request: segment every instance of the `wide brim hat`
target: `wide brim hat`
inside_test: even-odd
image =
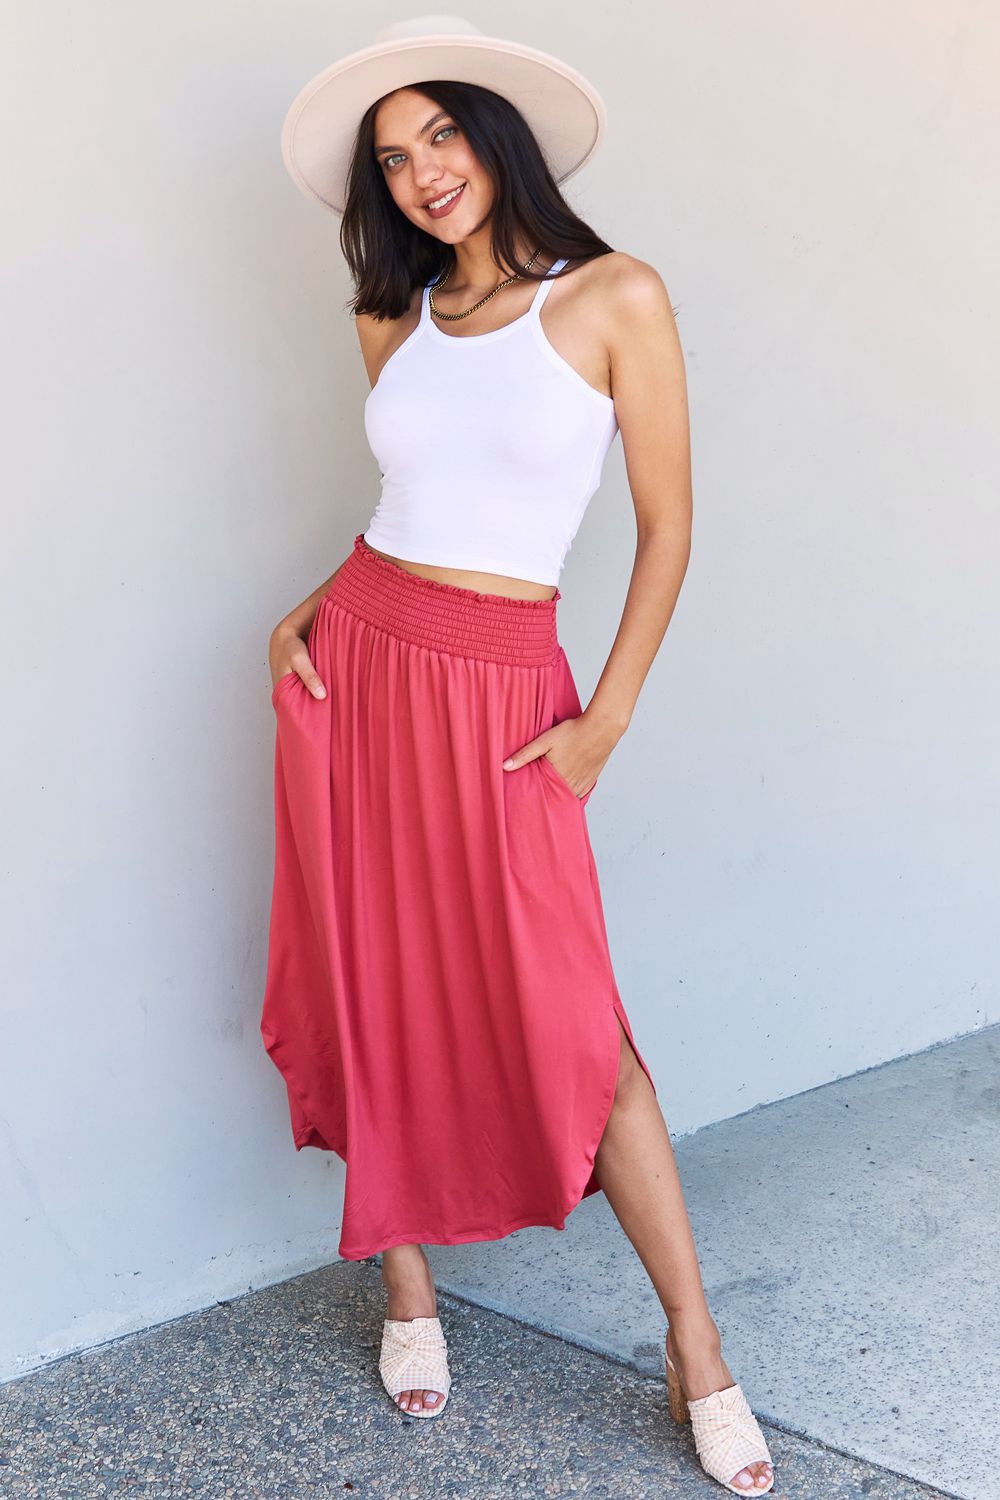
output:
[[[598,91],[578,71],[558,58],[527,45],[487,35],[469,21],[459,16],[431,15],[394,23],[380,31],[372,45],[341,58],[313,77],[297,95],[286,116],[281,134],[282,158],[293,180],[304,194],[338,215],[344,211],[350,162],[361,117],[371,104],[397,88],[442,79],[479,84],[505,97],[521,112],[537,139],[557,184],[577,173],[593,155],[606,129],[606,110]]]

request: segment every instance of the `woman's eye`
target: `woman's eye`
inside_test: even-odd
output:
[[[434,133],[433,140],[437,141],[440,136],[457,132],[457,127],[451,126],[442,127]],[[387,168],[391,168],[393,162],[402,159],[397,153],[383,158],[383,165]]]

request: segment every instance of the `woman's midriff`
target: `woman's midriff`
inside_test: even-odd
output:
[[[557,591],[555,587],[493,573],[462,570],[412,562],[375,549],[362,539],[364,547],[407,571],[434,581],[484,593],[492,593],[507,597],[525,599],[552,599]]]

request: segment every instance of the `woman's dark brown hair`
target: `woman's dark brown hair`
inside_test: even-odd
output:
[[[493,183],[495,196],[491,219],[491,253],[497,265],[528,280],[542,278],[544,270],[521,270],[515,254],[518,232],[544,255],[578,262],[609,253],[613,250],[568,205],[559,190],[532,130],[514,104],[489,89],[465,82],[435,81],[412,85],[450,113]],[[453,249],[413,224],[396,206],[374,151],[374,121],[381,99],[369,107],[360,121],[351,161],[339,240],[357,291],[347,305],[356,314],[369,314],[380,320],[402,317],[410,305],[413,289],[443,275],[456,262]]]

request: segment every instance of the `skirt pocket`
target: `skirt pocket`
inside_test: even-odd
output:
[[[573,673],[566,653],[560,645],[558,664],[553,684],[553,704],[550,728],[565,720],[579,717],[583,710]],[[542,761],[551,780],[558,785],[581,806],[585,806],[599,782],[600,778],[579,798],[570,785],[544,753],[538,759]]]
[[[544,752],[538,759],[556,784],[560,787],[582,806],[585,805],[597,785],[597,780],[582,796],[578,796],[565,778]],[[555,719],[554,723],[561,722]]]
[[[281,676],[274,685],[271,696],[272,706],[276,703],[277,697],[279,693],[293,678],[297,678],[298,674],[295,669],[291,669]]]

